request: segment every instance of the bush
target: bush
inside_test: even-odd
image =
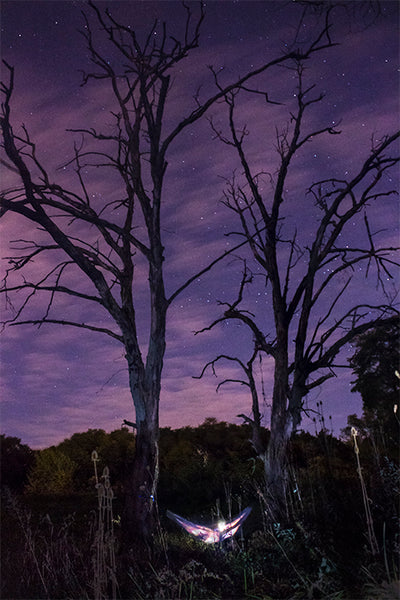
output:
[[[28,477],[29,484],[27,491],[33,494],[45,494],[64,495],[70,493],[73,489],[73,476],[77,466],[70,458],[55,448],[50,448],[37,452],[35,458],[35,463]]]

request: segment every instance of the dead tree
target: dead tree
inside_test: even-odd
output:
[[[186,6],[187,16],[181,41],[168,36],[165,24],[158,36],[153,35],[156,24],[142,43],[133,29],[117,21],[109,11],[103,12],[89,1],[96,29],[111,45],[111,61],[95,41],[91,21],[85,16],[84,36],[94,71],[83,75],[83,84],[109,84],[114,105],[109,109],[115,124],[112,129],[81,128],[73,131],[85,141],[75,146],[74,156],[69,164],[74,167],[77,184],[69,189],[59,184],[40,159],[35,144],[24,127],[17,134],[11,115],[14,69],[7,65],[10,79],[2,84],[3,99],[1,123],[5,161],[13,184],[1,196],[0,216],[17,215],[41,234],[41,241],[20,241],[17,254],[10,258],[2,290],[10,302],[25,295],[9,324],[56,324],[87,329],[110,336],[123,345],[129,372],[129,383],[136,415],[136,454],[127,486],[123,529],[128,540],[151,540],[154,523],[153,506],[158,475],[159,398],[164,355],[167,310],[175,298],[200,275],[196,272],[167,298],[164,277],[164,251],[160,216],[168,153],[183,130],[198,120],[219,100],[275,66],[297,58],[306,58],[323,49],[332,46],[327,21],[307,47],[288,51],[250,71],[225,87],[219,87],[203,101],[196,94],[195,103],[175,125],[166,124],[165,114],[170,92],[170,78],[175,66],[197,47],[204,13],[200,2],[198,17]],[[133,291],[139,265],[147,264],[150,313],[146,347],[141,347],[138,334],[137,311]],[[95,306],[112,320],[109,328],[57,313],[55,299],[60,296]],[[108,202],[92,195],[87,172],[94,173],[97,169],[108,169],[114,176],[119,197]],[[55,256],[52,268],[36,279],[28,273],[33,260],[45,255]],[[44,315],[39,319],[30,319],[29,308],[32,300],[38,298],[44,303]],[[206,272],[222,257],[218,257],[200,272]],[[77,274],[72,285],[70,271]]]
[[[225,95],[228,134],[211,122],[217,139],[236,150],[243,178],[236,176],[227,182],[224,204],[235,213],[240,224],[239,235],[247,241],[257,268],[265,277],[268,293],[266,307],[272,306],[273,322],[266,322],[245,309],[244,288],[248,287],[250,297],[253,277],[246,266],[237,299],[231,303],[220,303],[224,308],[223,315],[202,331],[209,330],[224,321],[233,319],[245,324],[251,332],[254,340],[254,351],[248,362],[222,354],[205,366],[215,370],[216,361],[236,361],[247,377],[239,382],[248,385],[252,396],[252,424],[255,450],[264,461],[268,507],[274,519],[284,518],[286,514],[285,496],[287,480],[286,453],[289,436],[301,423],[304,399],[310,390],[319,386],[334,375],[338,356],[343,347],[360,334],[398,317],[398,312],[386,293],[385,278],[393,278],[392,271],[397,265],[394,254],[398,247],[377,247],[368,217],[367,207],[397,193],[395,189],[388,189],[384,177],[400,160],[394,154],[399,132],[386,136],[374,145],[356,174],[349,180],[330,178],[311,184],[303,202],[311,199],[319,212],[310,242],[299,245],[297,232],[285,233],[285,193],[292,160],[309,141],[323,135],[338,135],[338,131],[330,126],[306,131],[304,116],[310,108],[322,101],[323,95],[314,95],[314,85],[305,88],[304,61],[296,57],[291,67],[297,75],[296,110],[290,113],[290,123],[284,131],[277,131],[276,145],[280,163],[275,175],[270,177],[270,193],[266,192],[262,174],[255,174],[246,151],[247,129],[236,126],[236,108],[240,94],[256,93],[244,86]],[[274,362],[274,378],[270,424],[271,434],[267,448],[259,447],[260,411],[256,382],[253,376],[252,366],[258,353],[272,357]],[[343,301],[358,265],[363,265],[369,276],[375,265],[379,285],[383,292],[383,304],[377,305],[361,303],[343,308]],[[341,236],[347,225],[356,217],[364,229],[364,246],[342,245]],[[299,210],[298,220],[303,219]]]

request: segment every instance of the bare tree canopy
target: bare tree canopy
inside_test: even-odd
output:
[[[294,94],[295,105],[288,115],[287,125],[283,129],[276,128],[275,146],[279,159],[277,171],[269,174],[257,158],[252,160],[247,137],[251,135],[251,125],[244,124],[240,110],[241,96],[259,94],[259,90],[244,88],[234,90],[224,96],[227,109],[227,124],[210,122],[216,138],[237,152],[238,169],[226,185],[224,204],[237,216],[239,230],[231,233],[248,242],[252,256],[251,262],[244,260],[243,276],[236,299],[230,302],[220,302],[224,313],[201,333],[229,320],[245,324],[253,338],[253,354],[246,360],[222,353],[205,365],[201,377],[210,366],[215,373],[216,362],[236,362],[245,379],[225,379],[219,385],[236,382],[249,387],[252,399],[252,418],[240,415],[253,426],[253,446],[264,461],[270,512],[275,520],[284,514],[286,485],[285,456],[288,437],[301,424],[304,399],[310,391],[336,375],[336,369],[346,366],[338,358],[343,348],[366,331],[398,321],[399,315],[395,295],[387,281],[395,281],[398,274],[398,246],[380,246],[376,239],[378,232],[368,215],[370,209],[383,204],[387,198],[398,194],[389,175],[399,162],[398,147],[399,131],[372,140],[370,149],[351,178],[341,179],[330,177],[312,182],[303,193],[318,213],[307,223],[290,200],[291,170],[296,159],[307,143],[317,141],[322,136],[337,136],[341,133],[333,124],[310,127],[308,113],[325,99],[306,72],[306,59],[295,56],[290,67],[297,82]],[[267,448],[260,442],[261,412],[255,373],[256,359],[262,355],[272,357],[274,365],[271,416],[271,437]],[[380,302],[375,304],[369,299],[353,303],[347,294],[360,268],[380,290]],[[255,277],[264,274],[264,310],[259,308],[256,314],[250,310]],[[353,242],[351,229],[356,226],[365,232]]]

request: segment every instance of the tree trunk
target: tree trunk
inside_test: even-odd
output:
[[[155,514],[156,490],[158,479],[158,423],[150,423],[138,422],[137,427],[135,454],[133,461],[127,465],[125,488],[125,499],[123,517],[123,549],[127,550],[133,547],[145,549],[147,557],[151,555],[154,529],[155,525]]]
[[[265,465],[267,504],[268,511],[272,520],[281,522],[287,519],[286,487],[287,489],[287,449],[290,433],[290,417],[287,409],[288,379],[287,352],[282,347],[275,357],[275,368],[273,398],[271,417],[271,432],[267,450]]]
[[[142,364],[141,356],[137,353],[127,352],[127,358],[129,367],[130,387],[135,408],[136,422],[135,454],[133,460],[127,467],[125,482],[125,503],[122,524],[123,536],[122,541],[124,554],[134,546],[138,552],[135,558],[143,556],[143,550],[148,558],[152,551],[155,522],[155,507],[158,478],[159,403],[161,384],[161,376],[165,346],[165,327],[160,327],[160,335],[151,337],[146,365]],[[165,324],[165,312],[163,316]]]
[[[133,546],[138,550],[135,559],[142,557],[144,550],[147,557],[152,554],[155,525],[155,509],[158,474],[159,405],[163,362],[166,347],[165,336],[167,303],[165,297],[161,266],[163,249],[158,235],[154,235],[151,239],[154,244],[153,254],[155,258],[150,264],[149,275],[151,298],[151,317],[149,345],[145,365],[143,362],[136,334],[136,328],[125,330],[125,345],[127,352],[126,356],[129,368],[129,381],[136,414],[136,440],[134,461],[128,467],[125,485],[125,506],[123,516],[123,551],[129,551]],[[132,315],[131,322],[135,322]]]

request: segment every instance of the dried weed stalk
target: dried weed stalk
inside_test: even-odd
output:
[[[114,495],[111,487],[108,467],[106,465],[99,482],[97,468],[98,456],[96,451],[92,451],[92,460],[94,465],[97,493],[98,491],[98,510],[97,529],[95,533],[93,564],[94,564],[94,578],[93,583],[95,600],[115,600],[117,592],[115,549],[114,520],[112,503]]]
[[[375,535],[373,521],[371,512],[370,507],[370,500],[368,496],[362,472],[360,461],[360,453],[357,441],[357,437],[358,433],[355,427],[351,427],[351,434],[353,438],[354,444],[354,451],[356,456],[357,466],[357,471],[360,481],[362,493],[364,507],[366,518],[368,538],[372,555],[374,556],[379,553],[378,543]]]

